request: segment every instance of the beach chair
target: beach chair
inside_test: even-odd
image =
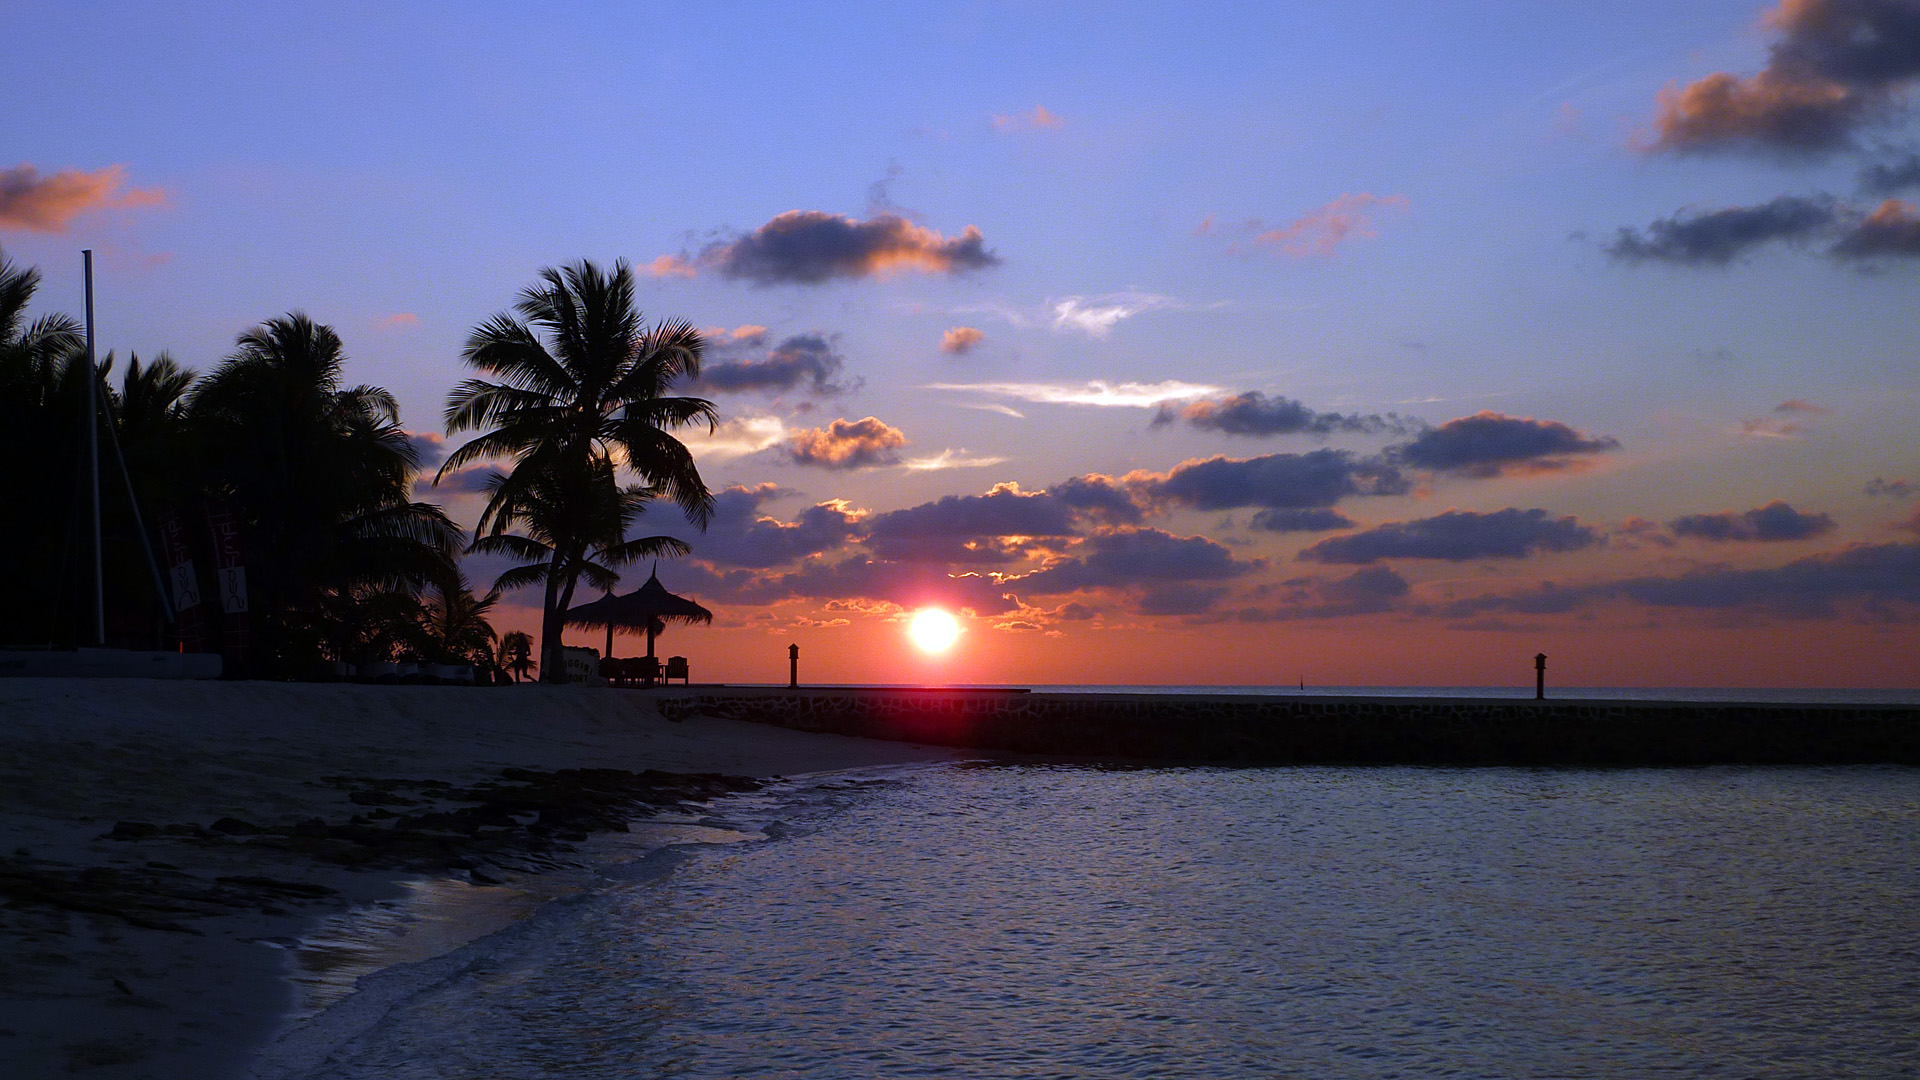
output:
[[[631,675],[645,686],[651,686],[660,680],[661,673],[660,662],[656,657],[641,657],[634,660],[636,667]]]
[[[683,656],[674,656],[667,659],[665,670],[664,680],[670,682],[677,678],[684,684],[690,685],[690,678],[688,660]]]

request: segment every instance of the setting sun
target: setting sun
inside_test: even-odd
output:
[[[908,635],[918,649],[930,653],[944,652],[954,643],[960,632],[960,627],[954,617],[945,611],[937,609],[926,609],[915,613],[908,626]]]

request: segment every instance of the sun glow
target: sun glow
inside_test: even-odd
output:
[[[908,625],[908,635],[916,647],[925,652],[932,653],[943,652],[952,646],[960,633],[960,627],[953,616],[942,610],[929,608],[919,611],[913,616]]]

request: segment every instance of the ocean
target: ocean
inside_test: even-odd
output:
[[[799,778],[717,804],[702,818],[640,828],[591,885],[437,961],[382,970],[310,1022],[262,1075],[338,1078],[1128,1077],[1891,1077],[1920,1075],[1920,770],[1892,767],[1633,770],[1382,768],[1143,769],[942,764]]]

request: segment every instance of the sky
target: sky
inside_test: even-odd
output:
[[[1694,3],[926,4],[323,3],[286,7],[0,1],[0,250],[44,274],[36,311],[81,309],[80,249],[95,250],[101,347],[213,368],[247,327],[296,309],[337,328],[347,344],[349,381],[389,387],[430,456],[450,449],[439,420],[467,335],[553,265],[629,260],[649,318],[691,321],[709,340],[700,393],[720,406],[722,429],[688,436],[719,507],[705,534],[656,505],[636,532],[685,536],[694,555],[659,564],[662,582],[717,612],[713,626],[670,630],[661,643],[707,681],[783,681],[791,642],[808,681],[1093,684],[1523,685],[1543,651],[1554,683],[1582,686],[1908,686],[1920,681],[1920,52],[1917,0],[1700,0]],[[910,647],[905,620],[928,605],[959,615],[958,644],[934,656]],[[419,492],[472,522],[475,473]],[[537,595],[505,598],[499,626],[535,628]]]

